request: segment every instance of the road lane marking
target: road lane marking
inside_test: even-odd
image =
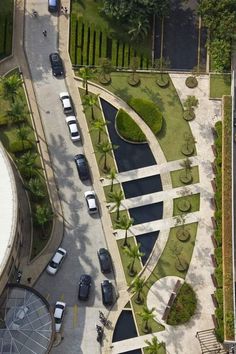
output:
[[[76,303],[73,308],[73,328],[76,328],[77,327],[78,317],[78,306]]]

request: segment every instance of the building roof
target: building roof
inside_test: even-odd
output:
[[[0,144],[0,240],[1,244],[0,251],[0,275],[4,270],[13,246],[16,231],[18,203],[17,199],[16,186],[15,180],[11,165],[8,157],[1,143]]]

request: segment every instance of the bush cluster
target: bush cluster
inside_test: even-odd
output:
[[[216,205],[215,217],[216,223],[215,238],[218,246],[215,250],[215,257],[217,262],[217,266],[215,270],[215,276],[217,281],[218,287],[216,290],[215,295],[218,303],[218,307],[215,311],[215,315],[218,323],[218,328],[216,328],[216,333],[217,339],[222,343],[224,339],[223,311],[223,292],[222,288],[223,284],[222,269],[222,168],[221,170],[222,162],[222,122],[218,121],[215,125],[215,130],[217,136],[215,140],[216,156],[215,162],[216,172],[215,184],[216,182],[216,191],[215,195]]]
[[[116,127],[119,134],[122,137],[126,140],[133,142],[145,142],[146,138],[144,134],[140,128],[130,116],[128,113],[121,109],[120,109],[117,114],[116,119]]]
[[[172,325],[180,325],[185,323],[190,320],[190,318],[194,315],[196,308],[197,304],[197,300],[196,295],[194,291],[190,285],[186,283],[184,283],[174,301],[174,302],[167,319],[167,324]]]
[[[137,98],[131,98],[128,103],[140,116],[144,121],[150,128],[155,135],[156,135],[160,132],[162,128],[163,118],[162,114],[159,110],[158,108],[153,102]]]

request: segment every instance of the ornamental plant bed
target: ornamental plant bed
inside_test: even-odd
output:
[[[198,83],[198,82],[195,76],[190,76],[186,78],[185,83],[188,88],[193,88],[197,87]]]

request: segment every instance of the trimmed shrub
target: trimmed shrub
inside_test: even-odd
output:
[[[197,78],[193,76],[189,76],[185,81],[186,86],[189,88],[193,88],[197,87],[198,83],[197,79],[195,79]]]
[[[219,306],[215,309],[215,314],[217,318],[217,321],[218,319],[223,320],[223,306],[221,305]]]
[[[215,257],[218,265],[222,264],[222,247],[217,247],[215,250]]]
[[[215,296],[217,300],[218,304],[223,304],[223,290],[222,288],[218,288],[217,290],[216,288],[215,295]]]
[[[130,116],[128,113],[121,109],[117,112],[116,119],[116,127],[120,136],[124,138],[126,140],[133,142],[144,142],[146,141],[146,137],[143,133],[142,131],[132,118]]]
[[[219,264],[215,270],[215,276],[217,280],[218,287],[222,287],[223,286],[223,282],[222,269],[222,264],[220,264],[220,266]]]
[[[174,301],[167,319],[167,324],[172,325],[180,325],[185,323],[188,322],[195,312],[197,304],[197,299],[194,291],[190,285],[186,283],[184,283],[181,288]]]
[[[144,121],[150,128],[155,135],[157,135],[161,130],[162,129],[163,117],[161,113],[158,108],[153,102],[141,99],[135,98],[131,98],[128,103],[140,116]]]
[[[28,141],[24,141],[24,147],[21,141],[15,141],[11,143],[10,143],[9,147],[9,151],[13,153],[22,152],[29,150],[32,148],[32,143],[31,143]]]
[[[70,34],[71,32],[70,41],[70,53],[72,64],[76,64],[75,51],[76,53],[76,26],[77,18],[76,14],[72,13],[70,17]]]

